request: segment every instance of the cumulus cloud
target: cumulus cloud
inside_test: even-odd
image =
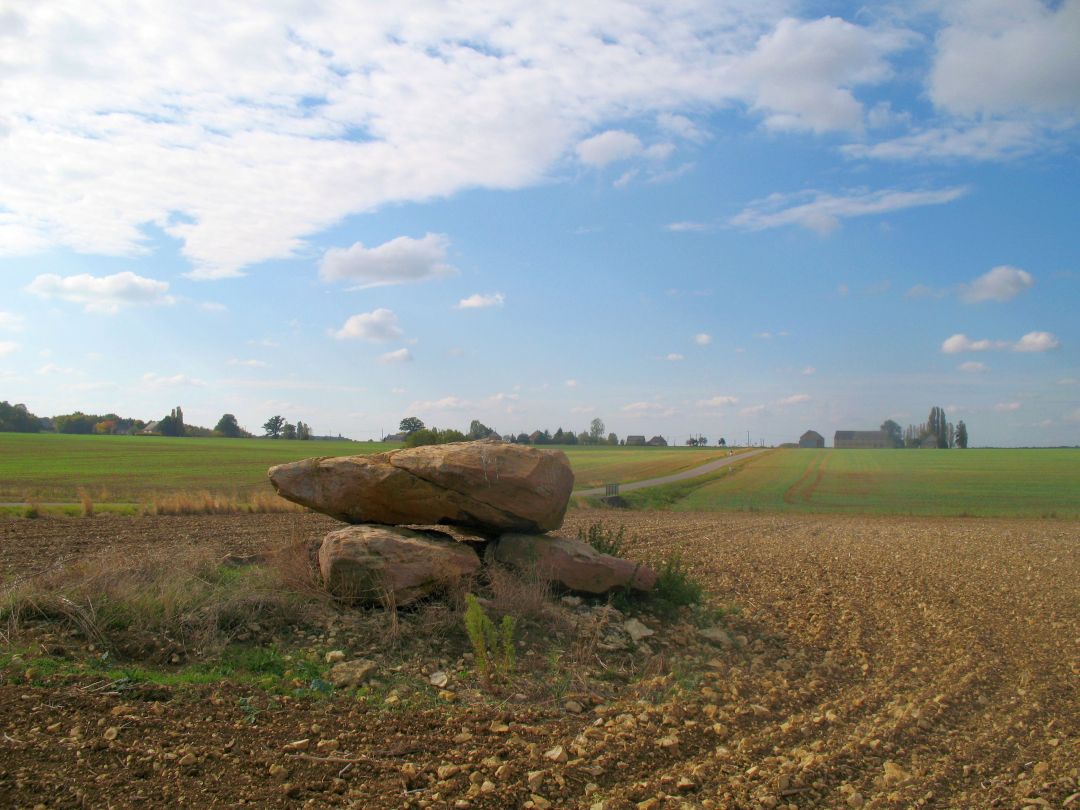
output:
[[[111,275],[96,277],[86,273],[64,277],[54,274],[43,274],[36,277],[27,287],[27,291],[46,299],[60,299],[84,305],[85,311],[115,315],[124,305],[171,304],[176,300],[168,294],[169,283],[139,276],[129,270]]]
[[[684,355],[677,353],[670,353],[664,358],[668,361],[674,362],[681,361],[685,359]]]
[[[501,307],[505,301],[505,296],[499,292],[489,294],[483,294],[477,293],[460,300],[456,306],[459,309],[471,309]]]
[[[988,371],[989,367],[985,363],[974,361],[969,361],[960,364],[957,368],[961,371],[968,373],[983,373]]]
[[[564,381],[564,385],[568,388],[577,388],[579,384],[578,380],[574,379],[568,379]]]
[[[584,140],[577,144],[576,149],[577,156],[581,162],[597,168],[601,168],[611,163],[629,158],[642,153],[644,148],[640,139],[634,134],[621,130],[608,130]]]
[[[1024,335],[1012,348],[1018,352],[1042,352],[1056,349],[1060,347],[1060,343],[1055,336],[1048,332],[1042,331],[1036,331]]]
[[[871,30],[834,17],[826,17],[818,20],[804,21],[788,18],[780,21],[774,30],[759,39],[755,49],[734,68],[734,75],[746,85],[752,109],[761,113],[768,128],[779,130],[809,130],[820,133],[835,130],[858,130],[864,125],[864,108],[851,91],[854,87],[879,83],[889,77],[891,69],[885,57],[890,53],[903,49],[913,41],[908,33],[894,30]]]
[[[23,316],[13,313],[0,311],[0,330],[11,332],[15,332],[22,331],[24,323]]]
[[[695,344],[702,346],[706,346],[712,344],[712,338],[709,334],[705,333],[699,333],[694,336],[694,340]]]
[[[412,362],[413,358],[411,351],[407,348],[402,348],[397,350],[385,353],[380,356],[379,362],[386,364],[407,363]]]
[[[996,403],[993,408],[995,412],[1013,412],[1018,410],[1022,407],[1020,402],[1009,402],[1005,403]]]
[[[937,34],[937,53],[928,81],[930,98],[937,107],[960,116],[1005,116],[1022,113],[1075,115],[1080,109],[1080,48],[1080,2],[1069,0],[1056,4],[1030,0],[990,3],[980,0],[962,0],[944,6],[949,24]]]
[[[1059,347],[1060,343],[1055,336],[1048,332],[1043,331],[1029,332],[1015,342],[985,339],[973,340],[962,333],[954,334],[942,342],[941,352],[948,354],[967,352],[977,352],[993,350],[1009,350],[1030,353],[1049,351]]]
[[[2,356],[13,353],[19,349],[19,344],[13,341],[0,341],[0,356]]]
[[[707,140],[710,136],[706,130],[699,126],[686,116],[663,111],[657,117],[657,125],[661,130],[689,141],[700,142]]]
[[[974,303],[992,300],[1002,302],[1011,300],[1034,285],[1034,279],[1031,274],[1021,269],[1005,265],[996,267],[969,283],[961,286],[961,297],[965,302]]]
[[[450,239],[444,234],[427,233],[424,237],[417,239],[401,236],[369,249],[360,241],[347,248],[330,248],[324,255],[319,268],[320,277],[325,281],[356,281],[358,289],[421,281],[455,274],[456,270],[445,262]]]
[[[728,406],[738,403],[738,397],[727,395],[717,395],[705,400],[701,400],[697,403],[699,407],[716,408]]]
[[[864,116],[855,93],[889,78],[888,57],[907,43],[906,35],[830,18],[808,21],[782,18],[786,2],[722,3],[707,0],[645,5],[616,2],[567,7],[539,3],[518,7],[442,4],[417,12],[409,6],[287,3],[207,6],[194,15],[182,4],[56,1],[22,4],[12,16],[32,34],[5,42],[4,127],[10,160],[3,166],[4,211],[0,216],[0,253],[10,254],[61,246],[82,252],[133,256],[150,250],[147,223],[176,239],[196,278],[224,278],[264,260],[298,255],[309,248],[305,240],[342,220],[389,204],[442,198],[468,188],[516,189],[542,182],[573,147],[616,130],[614,122],[654,117],[663,132],[691,139],[700,136],[678,110],[704,115],[739,102],[774,130],[856,128]],[[621,143],[594,143],[584,155],[600,162],[634,148],[628,132]]]
[[[379,308],[371,312],[354,315],[347,319],[342,328],[333,334],[338,340],[353,339],[361,339],[376,342],[380,342],[398,338],[403,335],[403,330],[399,327],[397,315],[392,311],[384,308]]]
[[[968,193],[967,187],[948,187],[943,189],[914,191],[891,189],[849,191],[841,196],[819,191],[808,191],[789,194],[777,193],[751,203],[729,221],[732,226],[753,231],[796,225],[825,236],[839,228],[842,220],[855,217],[879,215],[915,207],[945,204],[956,200]]]

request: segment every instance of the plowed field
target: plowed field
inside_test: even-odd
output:
[[[378,707],[334,696],[321,700],[270,699],[238,684],[111,690],[108,685],[63,678],[42,687],[0,672],[0,805],[7,807],[302,806],[505,808],[509,807],[698,808],[918,807],[957,808],[1080,806],[1080,523],[1067,521],[581,512],[568,517],[570,531],[595,519],[627,525],[633,554],[652,560],[677,547],[718,604],[742,608],[729,622],[731,645],[705,645],[686,622],[671,627],[636,681],[616,700],[588,701],[580,714],[556,701],[537,704],[507,698],[408,708]],[[103,547],[210,543],[223,551],[252,551],[301,531],[315,538],[332,524],[317,516],[248,515],[232,517],[9,521],[0,523],[0,566],[6,579]],[[306,738],[310,747],[291,751],[285,745]]]

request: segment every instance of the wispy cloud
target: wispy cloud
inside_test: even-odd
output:
[[[960,364],[957,368],[959,370],[968,373],[983,373],[989,371],[989,367],[985,363],[974,361],[969,361]]]
[[[707,399],[697,401],[698,407],[711,408],[720,408],[736,404],[740,401],[737,397],[729,395],[717,395]]]
[[[407,363],[413,361],[413,356],[411,352],[407,347],[385,353],[380,356],[379,361],[385,364]]]
[[[13,332],[22,331],[25,319],[21,315],[14,313],[0,311],[0,330],[4,331]]]
[[[232,358],[227,361],[228,366],[239,366],[251,368],[265,368],[269,366],[267,362],[255,359],[250,359]]]
[[[949,187],[935,190],[908,191],[892,189],[851,191],[840,196],[820,191],[810,191],[788,194],[778,193],[752,203],[729,221],[732,226],[753,231],[796,225],[826,235],[840,227],[842,219],[884,214],[916,207],[945,204],[956,200],[968,193],[967,187]]]
[[[447,396],[440,399],[424,401],[415,401],[410,404],[407,411],[419,413],[445,411],[461,411],[472,407],[471,403],[456,396]]]
[[[13,341],[0,341],[0,356],[8,355],[15,352],[20,348],[19,344]]]
[[[664,358],[668,361],[675,362],[684,360],[685,356],[681,354],[677,353],[670,353]]]
[[[780,399],[777,404],[781,406],[787,406],[806,403],[812,400],[812,396],[805,394],[796,394]]]
[[[200,379],[191,377],[185,374],[180,373],[172,375],[163,375],[152,372],[147,372],[142,377],[142,381],[147,387],[154,388],[204,387],[207,383]]]
[[[709,334],[705,333],[699,333],[694,336],[694,340],[695,344],[702,346],[706,346],[711,344],[713,339]]]
[[[995,404],[993,410],[996,412],[1014,412],[1018,410],[1022,407],[1021,403],[1013,401],[1015,402],[1011,402],[999,403]]]
[[[654,402],[640,401],[627,404],[621,407],[620,411],[630,417],[665,417],[674,415],[678,412],[674,407]]]

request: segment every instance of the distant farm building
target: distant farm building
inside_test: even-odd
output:
[[[800,438],[798,444],[799,448],[824,448],[825,444],[824,436],[813,430],[807,430]]]
[[[659,447],[664,447],[668,446],[667,441],[661,436],[653,436],[647,443],[648,446]]]
[[[839,430],[834,433],[834,449],[884,449],[893,447],[892,439],[885,431],[871,431]]]
[[[528,439],[531,444],[535,444],[543,442],[544,437],[542,431],[537,430],[529,435]]]
[[[646,440],[643,435],[628,435],[625,440],[625,446],[646,446]]]
[[[155,435],[159,434],[159,421],[151,421],[142,429],[137,432],[137,435]]]

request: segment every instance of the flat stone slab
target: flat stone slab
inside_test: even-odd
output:
[[[492,535],[507,532],[545,532],[561,526],[573,485],[573,475],[566,454],[488,440],[397,450],[375,455],[308,459],[269,468],[269,479],[280,496],[349,523],[397,525],[453,525],[471,528]]]
[[[499,537],[494,549],[494,560],[522,571],[536,571],[542,576],[571,590],[593,594],[603,594],[620,587],[628,587],[642,591],[649,591],[656,585],[657,575],[652,569],[618,557],[601,553],[588,544],[575,539],[549,535],[505,534]]]

